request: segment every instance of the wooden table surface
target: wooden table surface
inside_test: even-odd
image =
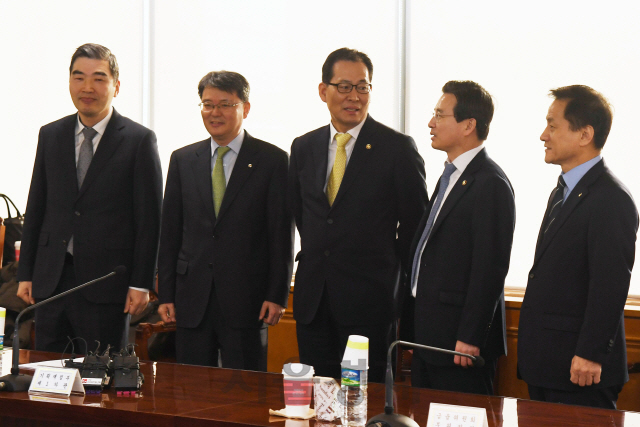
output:
[[[25,393],[0,393],[0,425],[23,426],[45,425],[50,427],[103,426],[190,426],[233,426],[314,427],[316,421],[295,421],[269,416],[268,409],[284,408],[282,378],[279,374],[242,371],[154,362],[144,363],[140,368],[146,378],[139,397],[120,397],[112,390],[98,395],[72,396],[69,400],[49,401]],[[412,417],[422,427],[426,426],[430,402],[487,408],[489,426],[516,426],[520,427],[539,426],[640,426],[640,413],[596,409],[515,399],[417,389],[406,386],[395,386],[397,412]],[[384,387],[380,384],[369,384],[368,417],[384,412]],[[60,358],[59,355],[23,350],[20,356],[21,363]],[[317,427],[332,425],[318,422]]]

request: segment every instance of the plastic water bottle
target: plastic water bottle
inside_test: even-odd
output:
[[[343,407],[342,424],[352,426],[364,426],[367,420],[367,394],[368,370],[355,370],[342,367],[341,390],[339,400]]]

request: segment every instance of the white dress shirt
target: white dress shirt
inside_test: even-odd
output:
[[[442,201],[434,218],[433,224],[435,225],[438,216],[450,192],[468,165],[483,148],[484,150],[484,146],[482,143],[481,145],[458,156],[453,162],[445,161],[445,165],[451,163],[456,167],[456,170],[451,174],[448,186],[444,193]],[[418,263],[416,270],[416,276],[414,280],[416,284],[417,282],[420,270],[420,263]],[[421,258],[428,239],[427,239],[419,250]],[[417,286],[412,286],[412,293],[414,297],[416,296]],[[436,203],[437,199],[437,193],[433,202]]]
[[[328,161],[326,179],[324,189],[325,194],[328,182],[335,160],[337,149],[337,142],[335,137],[339,132],[335,129],[334,125],[330,122],[330,135],[328,155]],[[352,136],[345,146],[345,150],[347,155],[347,165],[348,163],[355,144],[356,140],[366,119],[353,128],[345,132]]]

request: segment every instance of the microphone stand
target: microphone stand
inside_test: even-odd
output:
[[[480,367],[484,366],[484,359],[480,356],[475,356],[450,350],[397,340],[390,345],[387,355],[387,365],[385,383],[385,404],[384,413],[375,416],[367,421],[366,427],[420,427],[412,418],[399,414],[394,414],[393,393],[393,386],[394,382],[392,364],[392,352],[396,345],[399,344],[410,347],[466,357],[470,359],[474,362],[474,366]]]
[[[12,348],[12,363],[11,374],[0,377],[0,391],[15,391],[13,392],[26,391],[29,389],[33,376],[19,373],[19,323],[22,315],[43,305],[90,285],[116,275],[122,274],[127,271],[125,266],[119,266],[113,271],[106,275],[66,291],[32,305],[26,308],[19,313],[15,321]]]

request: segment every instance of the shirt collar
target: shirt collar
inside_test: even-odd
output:
[[[356,126],[344,133],[350,133],[348,134],[352,137],[351,138],[350,142],[356,140],[366,120],[366,118]],[[339,133],[335,128],[333,124],[334,123],[330,123],[330,144],[333,143],[336,134]]]
[[[237,155],[241,148],[245,135],[245,131],[241,128],[240,132],[227,146]],[[221,146],[211,137],[211,152],[212,158],[215,153],[215,150]]]
[[[457,157],[452,162],[456,168],[456,170],[462,173],[468,165],[483,148],[484,150],[484,144],[477,147],[467,151],[463,153]],[[445,164],[449,163],[447,160]]]
[[[598,155],[592,159],[582,164],[575,167],[566,173],[561,173],[569,192],[573,189],[587,172],[596,164],[602,159],[602,155]]]
[[[110,107],[109,112],[105,118],[92,127],[96,132],[102,136],[104,133],[113,113],[113,107]],[[76,130],[75,133],[77,135],[82,132],[82,131],[86,126],[81,122],[79,114],[77,116]]]

